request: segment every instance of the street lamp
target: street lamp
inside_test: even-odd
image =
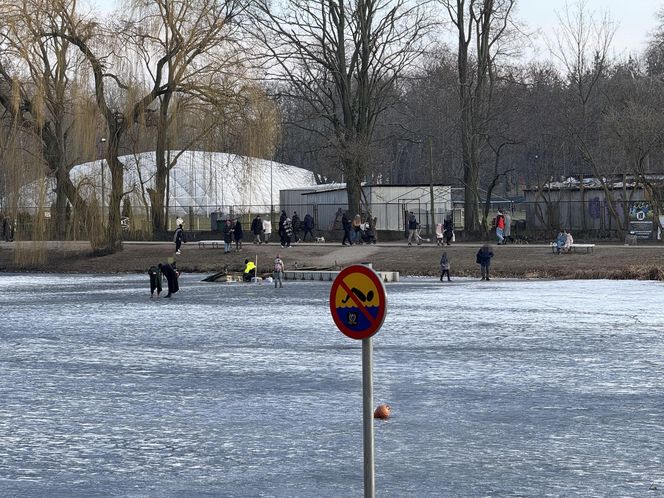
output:
[[[105,202],[104,194],[105,190],[105,183],[104,179],[105,177],[103,165],[103,148],[106,142],[106,138],[101,137],[99,142],[100,156],[101,183],[101,214],[103,219],[104,214]]]

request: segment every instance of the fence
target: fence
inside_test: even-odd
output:
[[[564,200],[555,202],[533,201],[515,201],[492,205],[487,221],[490,229],[498,207],[502,208],[511,218],[512,231],[534,239],[551,237],[558,229],[563,228],[590,238],[619,239],[629,232],[641,238],[660,238],[664,223],[664,218],[646,201],[633,201],[610,204],[602,200],[593,199],[588,201]],[[204,232],[217,231],[221,228],[219,222],[228,219],[239,220],[244,229],[249,231],[253,218],[257,215],[271,220],[275,233],[281,211],[279,206],[268,212],[261,206],[239,205],[235,206],[194,206],[169,211],[167,218],[167,230],[174,231],[177,218],[182,218],[187,231]],[[376,229],[380,232],[405,233],[409,211],[414,213],[425,234],[433,235],[436,231],[431,219],[430,204],[419,202],[400,202],[396,203],[376,203],[371,206],[371,215],[376,218]],[[42,216],[37,216],[38,208],[23,208],[15,217],[6,214],[18,239],[47,238],[53,235],[55,217],[53,213],[42,211]],[[296,211],[301,222],[307,213],[313,217],[315,230],[326,232],[341,230],[341,216],[348,206],[336,204],[293,204],[283,207],[290,218]],[[150,219],[144,208],[133,207],[128,217],[123,218],[122,227],[127,238],[153,238]],[[456,233],[462,232],[464,224],[464,211],[462,202],[455,202],[451,205],[435,205],[434,218],[435,223],[442,223],[445,218],[452,217]],[[74,239],[87,237],[82,231],[68,230],[69,238]],[[359,213],[364,221],[370,216],[368,212]],[[71,213],[69,219],[76,219],[76,213]],[[209,216],[195,213],[209,212]]]

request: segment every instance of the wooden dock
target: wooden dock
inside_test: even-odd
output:
[[[308,270],[286,270],[284,273],[284,280],[299,280],[322,281],[333,281],[340,272],[341,271],[330,271]],[[376,273],[378,274],[383,282],[399,282],[399,272],[395,272],[377,271]]]

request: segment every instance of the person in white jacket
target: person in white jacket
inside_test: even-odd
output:
[[[266,244],[269,242],[270,236],[272,232],[272,226],[269,218],[267,216],[266,218],[262,220],[263,228],[263,234],[264,240],[262,241]]]

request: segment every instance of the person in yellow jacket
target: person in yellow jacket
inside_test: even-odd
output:
[[[245,259],[245,266],[243,278],[245,282],[251,282],[253,277],[255,277],[256,271],[256,266],[253,261],[251,261],[247,259]]]

